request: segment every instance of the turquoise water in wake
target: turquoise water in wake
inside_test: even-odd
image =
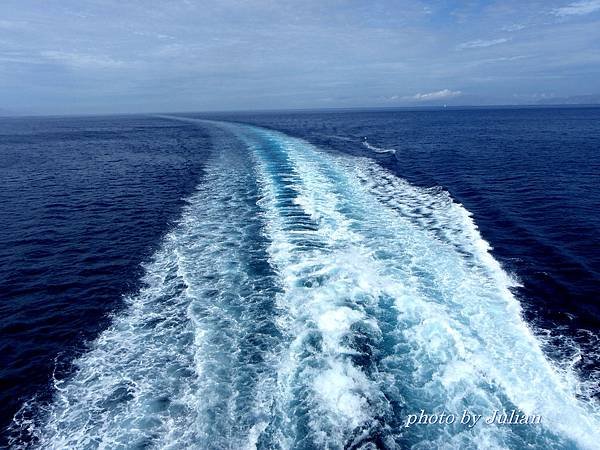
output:
[[[541,350],[541,345],[521,316],[520,306],[510,290],[517,284],[491,255],[469,212],[442,190],[416,187],[369,159],[324,151],[301,139],[261,127],[174,117],[208,130],[216,148],[204,165],[204,179],[187,199],[181,217],[145,267],[143,289],[126,299],[126,306],[75,363],[74,375],[55,381],[54,399],[34,420],[14,425],[29,428],[41,448],[410,448],[537,448],[541,449],[594,448],[600,438],[600,419],[592,403],[580,397],[577,378],[570,371],[556,368]],[[460,415],[466,410],[486,417],[495,410],[542,416],[541,425],[478,424],[472,428],[459,424],[406,426],[407,416],[421,412]]]

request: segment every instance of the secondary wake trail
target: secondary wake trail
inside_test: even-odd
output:
[[[592,406],[576,398],[577,382],[571,374],[557,371],[543,354],[540,345],[521,317],[519,304],[509,290],[515,284],[490,254],[468,212],[441,190],[414,187],[368,159],[327,153],[303,141],[275,131],[250,126],[172,117],[212,129],[215,150],[206,167],[206,177],[189,200],[178,226],[165,238],[163,246],[146,268],[146,287],[128,301],[127,308],[75,364],[75,375],[56,383],[55,399],[33,423],[15,422],[15,428],[30,429],[41,448],[108,448],[131,447],[183,448],[423,448],[593,448],[600,439],[600,421]],[[421,411],[461,415],[464,410],[483,415],[513,410],[542,417],[542,425],[510,425],[478,423],[473,429],[460,424],[405,427],[407,416]]]

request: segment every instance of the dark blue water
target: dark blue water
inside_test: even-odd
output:
[[[320,192],[297,172],[296,154],[279,147],[283,138],[232,126],[218,132],[213,125],[152,117],[117,117],[0,119],[0,230],[0,377],[1,425],[4,429],[24,403],[30,405],[17,415],[21,424],[37,420],[54,400],[53,379],[68,379],[76,369],[71,362],[92,347],[94,338],[111,323],[111,315],[123,316],[123,299],[146,285],[163,270],[170,289],[161,289],[161,303],[167,304],[185,293],[195,299],[205,296],[218,306],[199,313],[199,305],[182,303],[177,311],[194,310],[191,323],[204,326],[205,354],[224,355],[230,343],[251,342],[251,349],[235,364],[220,355],[205,365],[205,374],[214,374],[214,379],[187,383],[228,395],[215,379],[231,377],[229,384],[248,387],[236,401],[256,395],[249,387],[265,385],[277,377],[269,362],[294,340],[275,330],[282,314],[272,303],[280,290],[274,274],[299,262],[265,250],[284,233],[301,236],[291,244],[319,252],[325,246],[299,233],[317,231],[318,225],[292,201],[300,184],[317,196]],[[600,109],[534,109],[338,112],[262,114],[184,115],[255,125],[313,143],[324,155],[340,153],[370,159],[416,187],[440,187],[472,214],[483,238],[493,246],[492,254],[521,284],[513,289],[547,356],[560,368],[571,368],[581,381],[578,395],[587,400],[599,395],[600,269],[598,234],[600,227]],[[402,325],[383,307],[394,299],[383,296],[377,306],[364,306],[385,334],[381,342],[364,329],[350,339],[364,357],[352,361],[369,373],[382,372],[387,363],[406,344],[391,337]],[[311,448],[310,416],[312,387],[297,382],[294,392],[309,403],[290,403],[296,429],[289,431],[275,419],[253,429],[249,404],[238,406],[249,426],[258,437],[255,443],[268,449],[282,433],[302,448]],[[361,214],[364,202],[326,161],[324,176],[333,183],[332,192],[347,200],[339,211],[364,224],[354,232],[392,243],[399,235],[380,235]],[[393,440],[407,445],[424,440],[422,435],[399,436],[388,430],[402,411],[400,397],[409,395],[400,388],[402,395],[387,406],[377,407],[368,441],[384,448]],[[432,236],[454,227],[437,209],[417,206],[430,198],[418,191],[413,213],[434,221],[425,227]],[[294,373],[300,378],[326,362],[316,359],[321,338],[311,331],[303,354],[308,364]],[[190,275],[207,270],[203,257],[215,262],[214,274],[207,272],[203,279],[215,284],[212,291],[195,291]],[[544,436],[530,437],[518,433],[503,444],[517,449],[524,441],[543,449]],[[194,347],[186,331],[171,324],[159,332],[168,337],[171,329],[179,345]],[[185,230],[175,233],[176,249],[163,248],[162,236],[176,228]],[[431,292],[444,289],[422,267],[423,281]],[[385,202],[403,199],[399,189],[386,186]],[[277,233],[275,215],[284,211],[288,220]],[[270,182],[276,187],[277,202],[268,207]],[[236,364],[249,369],[246,378],[238,379]],[[17,439],[23,443],[32,438],[21,427]],[[236,436],[221,422],[218,434]],[[145,446],[163,432],[152,429]],[[240,328],[250,318],[261,326]],[[325,434],[345,436],[322,425]],[[85,373],[88,359],[76,364]],[[220,169],[229,166],[231,182]],[[392,400],[394,393],[382,390],[382,395]],[[305,287],[321,279],[312,275]],[[118,404],[130,398],[120,393]],[[204,170],[208,159],[212,161],[207,175]],[[199,359],[189,354],[188,365]],[[174,344],[164,337],[165,349]],[[170,396],[182,395],[178,386]],[[114,339],[126,348],[129,341]]]
[[[56,369],[58,378],[69,372],[70,361],[110,322],[110,314],[122,307],[122,297],[138,289],[142,270],[140,263],[148,259],[179,213],[185,197],[193,190],[201,178],[203,160],[209,148],[207,137],[198,127],[146,117],[91,117],[87,118],[0,118],[0,210],[0,284],[1,288],[0,317],[0,423],[4,429],[24,401],[34,396],[45,398],[51,394],[50,379]]]

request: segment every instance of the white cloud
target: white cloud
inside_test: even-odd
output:
[[[482,48],[489,47],[501,44],[510,41],[506,38],[497,38],[499,39],[487,40],[483,40],[479,39],[471,41],[466,42],[458,45],[457,48],[461,50],[466,49],[478,48]]]
[[[458,96],[462,94],[462,92],[457,90],[458,91],[454,91],[447,89],[443,89],[443,90],[426,93],[418,93],[412,96],[404,97],[405,100],[422,101],[432,101],[453,98]]]
[[[0,62],[12,63],[29,64],[37,64],[41,63],[40,58],[30,56],[30,55],[20,52],[0,52]]]
[[[27,23],[28,22],[22,21],[12,21],[0,19],[0,29],[9,30],[21,30],[26,29]]]
[[[135,31],[132,33],[138,36],[147,37],[160,40],[162,41],[167,40],[173,40],[177,39],[174,36],[166,34],[150,32],[140,31]]]
[[[41,53],[42,57],[54,61],[62,63],[66,65],[78,68],[89,68],[93,69],[114,68],[124,67],[125,63],[107,56],[101,55],[94,55],[78,53],[58,51],[45,51]]]
[[[579,15],[584,15],[592,13],[596,11],[600,10],[600,0],[584,0],[571,3],[563,7],[557,8],[552,11],[553,15],[564,17],[564,16]]]
[[[522,30],[523,29],[527,27],[523,24],[517,23],[513,23],[515,24],[507,25],[502,27],[502,30],[508,32],[513,32]]]

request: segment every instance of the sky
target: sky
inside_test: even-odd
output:
[[[1,0],[0,5],[0,112],[36,114],[110,113],[366,107],[386,107],[438,105],[531,104],[587,101],[592,96],[600,100],[600,0],[531,0],[472,1],[244,0]]]

